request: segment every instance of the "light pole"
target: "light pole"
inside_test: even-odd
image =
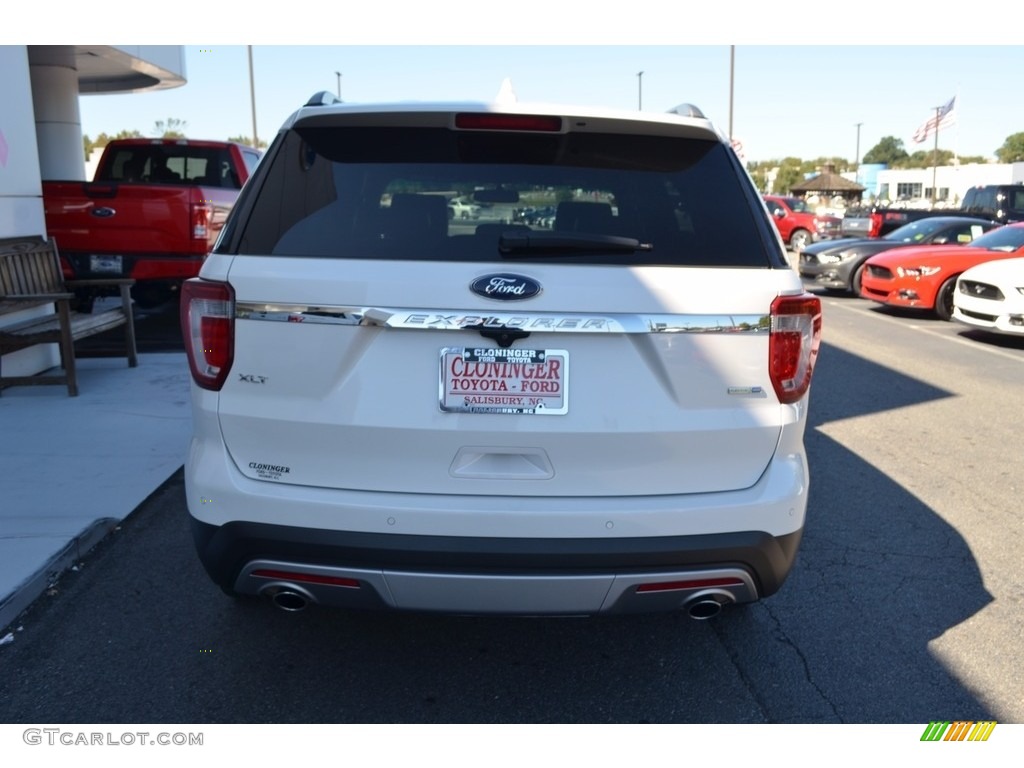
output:
[[[735,47],[733,44],[730,48],[730,63],[729,86],[729,124],[728,128],[730,143],[733,139],[733,114],[734,92],[734,71]]]
[[[936,185],[937,175],[938,151],[938,142],[939,128],[941,105],[935,108],[935,132],[933,156],[933,172],[931,202],[931,208],[934,209],[936,203],[937,193]]]
[[[254,79],[253,62],[252,45],[247,46],[248,52],[248,60],[250,84],[252,118],[253,132],[253,147],[259,149],[259,143],[257,133],[257,124],[256,115],[255,96]]]
[[[638,83],[638,111],[642,111],[642,77],[645,71],[641,71],[637,73]]]
[[[341,82],[342,74],[340,71],[336,71],[335,73],[337,77],[337,96],[339,101],[341,101]]]
[[[863,123],[857,123],[855,125],[857,133],[856,134],[855,166],[856,177],[859,184],[859,174],[860,154],[859,150],[860,138],[860,130]]]

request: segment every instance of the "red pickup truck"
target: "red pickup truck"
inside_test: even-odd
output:
[[[47,231],[59,244],[65,276],[69,279],[129,277],[137,281],[132,293],[139,307],[154,307],[175,297],[182,281],[198,274],[204,258],[213,245],[241,189],[259,159],[259,150],[232,142],[167,139],[124,139],[111,141],[104,150],[92,182],[43,181],[43,198]],[[87,308],[93,297],[85,295],[78,297]]]
[[[802,200],[797,198],[773,195],[765,195],[764,200],[783,241],[794,251],[798,253],[809,244],[823,240],[835,239],[840,236],[841,219],[837,217],[818,215]]]

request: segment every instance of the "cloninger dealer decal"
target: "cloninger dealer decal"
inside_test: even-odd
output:
[[[284,474],[290,473],[290,468],[287,466],[254,462],[249,462],[248,467],[253,470],[258,477],[267,480],[280,480]]]
[[[509,348],[473,348],[449,347],[441,350],[440,409],[445,412],[550,415],[562,415],[568,412],[568,352],[564,350],[548,350]]]

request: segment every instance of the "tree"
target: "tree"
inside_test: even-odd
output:
[[[908,157],[907,153],[904,149],[902,140],[892,136],[887,136],[883,138],[863,156],[863,163],[874,164],[879,163],[889,165],[891,168],[896,163]]]
[[[242,135],[237,136],[228,137],[227,141],[242,144],[249,146],[254,146],[251,139],[249,137]],[[260,138],[255,148],[260,149],[267,149],[268,143]]]
[[[758,165],[757,163],[752,163],[748,165],[748,171],[757,189],[762,192],[767,191],[767,172],[769,169],[765,166]]]
[[[1024,132],[1013,134],[1007,137],[1002,146],[996,150],[996,156],[1000,163],[1011,163],[1024,161]]]
[[[784,165],[780,166],[779,171],[776,176],[772,191],[776,194],[788,195],[792,187],[800,182],[804,180],[804,175],[799,165],[787,164],[783,161]]]
[[[820,157],[816,159],[805,163],[803,169],[805,173],[815,173],[822,172],[825,167],[829,165],[833,166],[836,173],[841,173],[853,170],[853,165],[849,160],[839,157]]]
[[[85,153],[85,158],[87,162],[92,151],[105,147],[112,140],[128,138],[140,138],[144,135],[139,131],[135,129],[123,129],[112,137],[108,136],[105,132],[101,132],[94,141],[87,135],[83,135],[83,142]]]
[[[166,120],[157,120],[154,125],[153,134],[159,138],[186,138],[184,131],[187,126],[187,122],[174,118],[169,118]]]
[[[894,163],[892,167],[899,168],[930,168],[936,165],[943,166],[951,165],[954,155],[952,151],[943,149],[939,149],[937,153],[933,150],[924,151],[920,150],[905,158]]]

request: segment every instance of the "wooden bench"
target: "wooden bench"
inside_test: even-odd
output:
[[[64,281],[55,240],[38,238],[0,240],[0,317],[34,307],[49,306],[53,311],[47,315],[0,327],[0,355],[39,344],[58,343],[61,353],[63,373],[58,375],[18,376],[5,377],[0,370],[0,391],[7,386],[43,384],[67,384],[69,396],[78,396],[75,366],[74,341],[125,325],[126,354],[130,368],[138,366],[130,288],[134,279]],[[71,307],[75,288],[119,286],[122,306],[91,314],[74,311]]]

